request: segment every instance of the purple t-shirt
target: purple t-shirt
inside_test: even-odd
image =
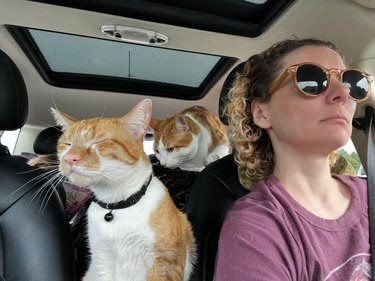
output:
[[[352,194],[352,201],[346,213],[338,219],[332,220],[323,219],[316,216],[303,207],[291,197],[280,182],[275,176],[271,176],[257,185],[254,191],[238,200],[228,214],[223,226],[219,242],[219,248],[216,263],[215,281],[231,281],[254,280],[275,281],[279,280],[308,281],[338,281],[371,280],[371,266],[367,194],[367,183],[365,179],[355,177],[333,176],[349,187]]]

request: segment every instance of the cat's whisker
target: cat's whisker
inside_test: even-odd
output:
[[[116,181],[109,176],[103,174],[101,178],[106,181],[104,182],[109,185],[117,184],[116,183]]]
[[[104,115],[107,108],[107,104],[106,105],[105,103],[104,108],[102,112],[101,117],[102,119]]]
[[[49,191],[48,188],[44,195],[41,201],[41,203],[39,209],[39,213],[41,214],[45,208],[48,202],[46,203],[45,204],[45,200],[47,196],[50,192],[53,192],[53,188],[52,187]],[[45,188],[40,189],[42,190]]]
[[[42,202],[39,211],[41,213],[43,213],[50,199],[54,193],[60,185],[64,178],[58,171],[57,173],[51,177],[53,178],[48,179],[46,183],[41,186],[35,193],[31,199],[30,204],[31,204],[34,199],[46,188],[49,188],[45,194],[42,200]]]
[[[94,176],[94,180],[97,182],[102,182],[108,186],[116,184],[116,181],[111,178],[111,176],[107,175],[104,173],[99,173]]]
[[[9,194],[6,196],[11,196],[22,190],[24,187],[33,182],[36,181],[35,183],[37,184],[38,183],[43,179],[43,177],[50,173],[50,171],[47,172],[39,175],[38,176],[31,179],[25,183],[20,187]]]
[[[53,107],[58,110],[59,110],[55,100],[52,94],[51,93],[52,104],[53,102]]]
[[[43,174],[44,177],[40,178],[39,182],[46,179],[47,177],[46,178],[47,173],[49,176],[52,174],[52,177],[47,179],[47,181],[40,187],[38,189],[33,195],[31,198],[30,203],[31,204],[36,197],[47,187],[53,187],[50,189],[55,189],[56,187],[54,183],[54,182],[59,176],[59,175],[58,171],[54,170],[55,171],[49,171]],[[50,172],[54,172],[54,174],[53,174]]]
[[[55,178],[56,178],[56,177],[59,173],[58,169],[55,169],[47,171],[35,178],[33,179],[37,180],[36,179],[40,180],[37,182],[40,182],[42,180],[47,180],[47,182],[49,182]]]
[[[49,170],[44,172],[38,176],[34,178],[34,180],[47,179],[52,176],[53,177],[54,175],[59,173],[58,169],[56,167],[55,169]]]
[[[31,119],[34,123],[43,125],[43,127],[55,127],[56,125],[57,124],[45,122],[38,119]],[[46,111],[50,112],[49,110]]]
[[[42,214],[47,206],[50,199],[53,195],[56,190],[55,185],[54,187],[52,183],[52,188],[46,192],[45,196],[43,198],[42,203],[40,207],[39,212]]]
[[[61,183],[61,185],[65,183],[67,184],[71,184],[69,181],[66,177],[59,173],[58,176],[58,181],[57,183],[58,187]]]
[[[40,168],[39,167],[35,167],[32,169],[27,171],[21,172],[16,173],[20,175],[22,174],[26,174],[34,172],[38,170],[40,170]],[[51,166],[54,167],[58,168],[58,165],[54,165],[56,166]]]

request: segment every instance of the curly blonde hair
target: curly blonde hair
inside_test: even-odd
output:
[[[274,171],[275,157],[272,144],[267,132],[256,125],[253,121],[251,109],[251,105],[253,101],[257,101],[266,102],[270,99],[269,90],[273,82],[276,78],[282,66],[282,59],[291,52],[301,47],[308,46],[321,46],[329,48],[335,51],[342,56],[334,44],[328,41],[324,41],[308,38],[310,39],[288,39],[272,45],[270,48],[259,54],[251,56],[246,62],[244,66],[243,72],[238,74],[228,94],[228,103],[224,110],[229,122],[229,137],[235,152],[234,154],[235,160],[239,167],[240,175],[246,178],[242,180],[251,186],[269,176]]]

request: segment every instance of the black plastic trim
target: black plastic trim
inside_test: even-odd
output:
[[[249,37],[256,37],[263,33],[270,24],[276,20],[295,0],[269,0],[263,4],[255,4],[240,0],[191,0],[187,1],[165,0],[63,0],[30,0],[28,1],[38,2],[110,14],[132,18],[186,27],[203,30]]]
[[[374,108],[370,106],[366,106],[365,111],[365,116],[362,118],[354,118],[352,123],[353,127],[354,127],[359,130],[363,130],[364,131],[365,129],[370,127],[370,122],[375,119],[375,110]],[[372,123],[372,126],[375,126],[375,123]]]

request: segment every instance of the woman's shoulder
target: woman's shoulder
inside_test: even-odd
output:
[[[359,182],[365,182],[365,183],[367,182],[367,178],[362,176],[345,175],[344,174],[342,175],[336,175],[338,174],[334,175],[335,177],[350,181]]]
[[[344,175],[333,175],[333,177],[345,184],[347,186],[348,186],[352,193],[353,194],[359,194],[361,199],[360,206],[367,205],[368,199],[368,197],[367,178],[363,177]]]
[[[224,222],[220,237],[221,247],[226,247],[226,249],[238,247],[239,243],[244,243],[244,248],[253,247],[257,248],[257,245],[266,245],[267,250],[264,254],[268,257],[272,257],[288,255],[286,249],[292,247],[297,250],[298,246],[295,246],[295,224],[286,203],[278,192],[281,186],[271,178],[267,179],[259,183],[254,190],[237,201],[229,212]],[[248,239],[252,239],[250,243]]]
[[[293,208],[296,204],[287,193],[285,189],[276,177],[271,175],[266,179],[258,183],[254,189],[249,193],[235,202],[227,216],[227,220],[235,222],[240,220],[245,221],[263,220],[270,225],[282,223],[287,224],[290,219],[291,213],[294,213]],[[366,200],[367,194],[367,182],[366,178],[344,175],[332,175],[337,179],[349,186],[353,190],[362,194],[363,199]]]
[[[252,191],[238,200],[237,201],[238,204],[241,204],[241,202],[252,202],[255,204],[263,204],[267,202],[272,204],[276,200],[275,195],[275,193],[279,193],[279,192],[284,190],[284,188],[280,182],[275,176],[271,175],[265,179],[257,183],[252,190]]]
[[[275,222],[277,217],[284,217],[285,208],[284,204],[280,198],[280,193],[282,193],[282,189],[284,189],[275,177],[271,176],[266,179],[258,183],[252,191],[235,202],[233,206],[228,215],[229,218],[234,220],[241,219],[248,220],[257,219],[255,220],[261,219],[268,220]]]
[[[333,174],[333,177],[349,185],[353,185],[362,187],[366,187],[367,185],[367,178],[365,177],[354,176],[348,175],[341,175]]]

